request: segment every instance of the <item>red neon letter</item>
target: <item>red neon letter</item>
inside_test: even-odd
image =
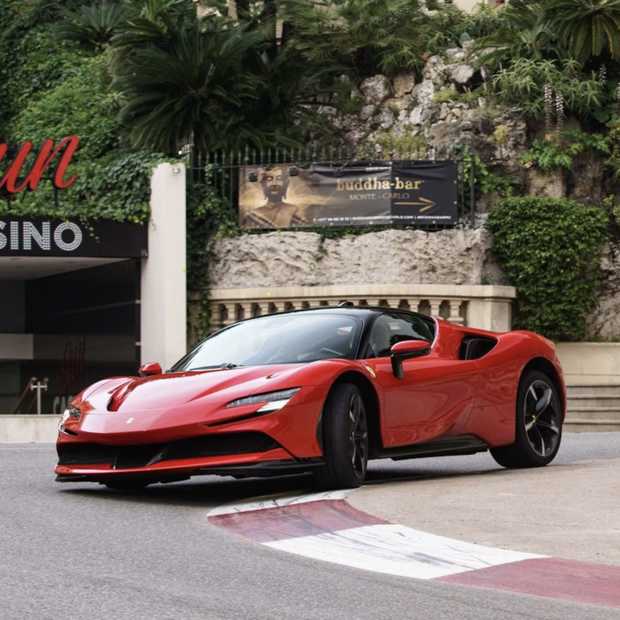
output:
[[[63,138],[55,148],[52,139],[45,139],[31,169],[21,184],[17,184],[24,163],[32,149],[32,142],[28,141],[23,144],[16,158],[10,165],[6,173],[0,182],[0,188],[5,187],[9,193],[19,193],[26,189],[35,190],[38,186],[45,172],[62,151],[62,155],[54,175],[53,184],[58,189],[66,189],[72,186],[77,180],[77,175],[65,179],[64,177],[73,156],[79,145],[79,137],[74,135]],[[3,144],[0,147],[0,160],[4,157],[7,151],[7,145]]]
[[[32,142],[29,141],[24,143],[19,151],[17,156],[11,164],[0,182],[0,189],[5,186],[9,193],[17,193],[22,191],[25,187],[25,183],[18,187],[16,185],[22,167],[32,148]],[[6,147],[4,151],[6,154]]]
[[[77,175],[74,175],[65,180],[64,176],[73,156],[79,145],[79,138],[76,134],[62,139],[51,158],[52,160],[60,150],[64,148],[65,149],[56,170],[53,183],[57,189],[66,189],[72,186],[77,181]]]

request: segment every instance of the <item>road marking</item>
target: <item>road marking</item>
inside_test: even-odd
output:
[[[620,608],[620,567],[608,566],[558,559],[542,555],[499,549],[435,535],[397,524],[393,524],[358,510],[346,502],[346,490],[319,494],[270,496],[236,504],[224,505],[208,512],[209,523],[274,549],[319,560],[391,575],[477,587],[496,589]]]
[[[548,557],[453,575],[441,578],[441,581],[462,585],[495,589],[574,601],[581,603],[604,605],[610,607],[620,607],[620,566],[603,565]]]
[[[209,511],[208,518],[229,514],[257,511],[300,504],[325,500],[344,500],[350,491],[341,490],[343,491],[331,491],[319,493],[297,495],[283,494],[281,496],[267,495],[264,499],[258,498],[254,498],[250,501],[236,503],[226,504],[217,507]]]
[[[210,523],[271,547],[307,557],[388,574],[425,579],[431,579],[476,569],[545,556],[502,550],[430,534],[397,524],[392,524],[356,509],[344,501],[344,491],[301,496],[270,498],[219,507],[210,511],[208,515]]]
[[[264,543],[268,546],[311,558],[392,575],[422,579],[432,579],[523,560],[543,557],[536,555],[502,550],[464,542],[423,532],[397,524],[376,524],[331,532]]]

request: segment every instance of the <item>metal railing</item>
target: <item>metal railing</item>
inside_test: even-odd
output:
[[[440,154],[433,148],[422,147],[404,151],[393,150],[376,146],[359,148],[326,146],[310,144],[303,147],[277,147],[258,149],[248,147],[237,150],[219,150],[202,155],[188,152],[188,191],[190,195],[201,185],[207,184],[214,188],[228,203],[233,211],[238,214],[239,202],[239,177],[242,166],[266,166],[284,164],[304,168],[314,165],[333,167],[342,167],[353,162],[370,166],[382,166],[396,160],[410,164],[450,160],[457,164],[458,202],[457,223],[474,225],[476,212],[475,163],[470,147],[457,144]],[[408,223],[407,227],[438,229],[447,226],[442,224]],[[391,228],[400,226],[395,222]]]

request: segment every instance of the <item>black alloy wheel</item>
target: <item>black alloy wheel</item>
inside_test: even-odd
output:
[[[354,392],[351,396],[349,405],[350,434],[349,439],[351,454],[351,462],[355,475],[362,480],[365,478],[367,468],[368,456],[368,428],[365,410],[361,395]]]
[[[526,392],[523,404],[524,413],[523,413],[526,435],[533,451],[543,459],[549,454],[556,452],[559,445],[561,434],[561,423],[557,409],[552,406],[553,394],[553,387],[546,381],[536,379],[532,382]]]
[[[492,456],[502,466],[512,468],[535,467],[547,465],[554,459],[560,447],[562,432],[563,416],[561,403],[557,388],[552,380],[541,371],[527,371],[521,379],[517,400],[515,443],[509,446],[491,449]]]
[[[328,397],[323,414],[323,448],[325,465],[315,473],[315,480],[318,486],[325,489],[346,488],[355,488],[362,484],[366,475],[369,450],[368,424],[365,403],[359,388],[352,383],[343,383],[335,386]]]

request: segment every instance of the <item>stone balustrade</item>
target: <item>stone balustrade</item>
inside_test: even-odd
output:
[[[475,285],[396,284],[392,285],[340,285],[308,287],[236,288],[238,289],[216,288],[210,291],[210,329],[213,331],[244,319],[285,311],[309,308],[335,306],[345,300],[359,306],[378,306],[413,310],[429,315],[441,317],[456,323],[496,331],[505,331],[511,328],[511,304],[517,293],[513,287],[489,285]]]

